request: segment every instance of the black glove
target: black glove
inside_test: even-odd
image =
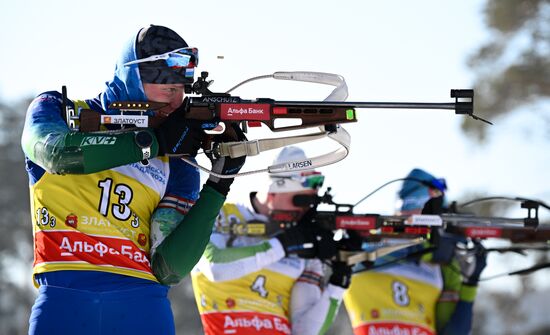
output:
[[[323,260],[328,259],[332,259],[338,252],[338,243],[334,239],[334,235],[332,231],[327,229],[321,228],[317,222],[317,211],[316,206],[309,209],[302,217],[299,222],[299,224],[311,227],[313,236],[315,237],[315,246],[316,258]]]
[[[243,156],[235,158],[230,158],[229,156],[223,157],[216,157],[211,153],[206,153],[212,164],[212,172],[220,174],[234,174],[238,173],[244,164],[247,156]],[[223,134],[214,136],[214,142],[223,142],[246,141],[246,137],[238,125],[233,123],[229,125],[229,126]],[[211,175],[207,181],[206,184],[213,188],[225,196],[228,194],[230,187],[234,180],[234,178],[221,178]]]
[[[462,250],[457,250],[455,257],[458,261],[463,279],[463,283],[467,285],[474,286],[478,284],[480,276],[487,263],[486,259],[487,253],[485,249],[482,244],[478,241],[474,241],[474,246],[472,249]]]
[[[334,240],[334,236],[333,232],[322,228],[317,228],[314,232],[316,235],[316,257],[322,260],[331,259],[338,254],[338,242]]]
[[[345,237],[341,239],[338,243],[338,250],[347,251],[363,251],[362,244],[363,246],[363,236],[362,238],[358,231],[354,230],[348,230]]]
[[[307,258],[311,259],[316,257],[316,237],[312,230],[309,226],[297,224],[296,226],[286,229],[281,233],[275,236],[284,248],[286,256],[290,254],[295,254],[302,258]]]
[[[203,127],[205,121],[194,120],[185,118],[185,110],[184,105],[179,108],[168,116],[159,127],[154,130],[159,144],[159,156],[164,155],[183,155],[196,156],[199,149],[206,138],[206,134]]]
[[[352,274],[352,266],[347,265],[347,263],[339,261],[333,261],[331,265],[332,273],[329,279],[329,283],[343,288],[347,288],[350,286]]]
[[[279,240],[285,250],[286,255],[293,253],[302,258],[308,258],[331,259],[338,253],[337,243],[334,239],[331,231],[318,227],[315,222],[316,212],[316,208],[310,208],[302,217],[294,227],[287,229],[282,233],[276,236]]]

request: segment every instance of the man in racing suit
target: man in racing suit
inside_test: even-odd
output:
[[[471,330],[473,307],[479,277],[486,264],[486,254],[481,244],[477,244],[472,253],[465,255],[452,254],[457,241],[455,237],[442,234],[438,242],[439,246],[431,253],[422,252],[429,246],[423,245],[399,250],[379,259],[373,264],[360,264],[353,269],[352,284],[343,297],[355,335],[378,334],[395,334],[450,335],[469,334]],[[437,179],[423,170],[414,169],[407,176],[399,193],[398,215],[427,214],[440,214],[436,207],[424,206],[429,199],[442,200],[446,186],[444,179]],[[372,243],[366,243],[365,248],[378,248]],[[398,243],[398,240],[388,240],[384,243]]]
[[[34,243],[34,259],[33,278],[39,292],[30,317],[29,334],[171,334],[175,332],[172,312],[167,296],[168,286],[188,273],[200,258],[208,241],[212,226],[231,184],[231,179],[210,178],[200,192],[198,171],[180,159],[181,155],[195,156],[204,136],[201,123],[183,118],[184,89],[192,84],[194,68],[198,61],[198,52],[169,28],[151,25],[138,31],[126,44],[116,66],[113,78],[96,98],[87,100],[68,100],[60,93],[51,91],[40,94],[29,106],[22,136],[22,145],[29,177]],[[147,111],[151,117],[149,125],[158,123],[158,127],[124,128],[113,124],[120,112],[111,108],[111,104],[118,101],[159,102],[161,108]],[[153,248],[149,238],[151,222],[170,222],[177,226],[171,236]],[[104,116],[106,126],[92,125],[66,117],[66,108],[72,109],[77,116],[87,109]],[[222,159],[215,162],[216,172],[221,173],[228,169],[237,170],[245,163],[243,159]],[[73,131],[67,124],[80,127],[82,131]],[[102,132],[85,131],[95,127]],[[146,116],[139,122],[147,122]]]
[[[203,256],[192,272],[193,289],[203,325],[205,334],[324,334],[331,325],[340,305],[343,292],[348,287],[352,268],[334,261],[329,281],[325,285],[323,264],[320,259],[311,257],[331,258],[336,252],[336,245],[332,238],[332,233],[312,226],[311,221],[314,211],[310,210],[305,214],[308,208],[295,205],[292,199],[298,195],[316,195],[325,177],[316,171],[269,176],[272,182],[266,195],[259,196],[251,192],[252,209],[238,204],[227,203],[222,208],[209,243]],[[306,159],[304,152],[297,147],[287,147],[281,151],[275,163]],[[276,222],[279,217],[288,221],[288,215],[299,221],[297,226],[285,229],[273,237],[273,232],[279,230]]]

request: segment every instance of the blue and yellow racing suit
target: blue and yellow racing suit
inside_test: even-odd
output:
[[[87,334],[130,333],[135,334],[174,333],[173,318],[167,296],[168,284],[176,282],[189,272],[200,257],[208,241],[213,223],[224,200],[221,194],[206,185],[200,192],[198,171],[180,159],[166,156],[157,157],[158,143],[152,130],[148,128],[140,130],[149,132],[153,139],[151,149],[153,158],[143,161],[143,153],[135,140],[137,129],[104,131],[97,133],[76,132],[69,129],[64,118],[61,93],[47,92],[38,96],[29,107],[22,136],[22,143],[29,179],[34,245],[33,278],[40,291],[30,318],[30,333],[70,333]],[[67,101],[67,105],[78,113],[85,108],[104,114],[111,102],[122,100],[146,101],[138,71],[121,65],[136,58],[134,37],[128,44],[118,62],[113,79],[107,83],[106,89],[96,99]],[[152,248],[150,239],[151,227],[155,223],[170,222],[177,226],[170,237]]]
[[[391,254],[381,259],[375,267],[370,269],[360,265],[355,268],[350,287],[344,295],[344,302],[354,330],[354,334],[358,335],[387,334],[450,335],[469,334],[471,328],[473,304],[477,288],[463,284],[458,265],[454,262],[444,265],[436,264],[422,260],[415,261],[407,260],[394,263],[397,255]],[[391,262],[386,265],[378,266],[385,262]]]

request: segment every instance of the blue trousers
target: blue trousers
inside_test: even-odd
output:
[[[174,321],[170,303],[167,297],[168,287],[158,284],[122,290],[103,291],[98,292],[47,285],[40,286],[38,296],[33,306],[29,322],[29,334],[36,335],[49,334],[68,334],[91,335],[124,334],[140,335],[161,334],[175,334]]]

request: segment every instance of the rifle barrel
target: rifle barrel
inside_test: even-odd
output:
[[[524,219],[522,218],[491,217],[487,217],[463,215],[450,215],[443,214],[441,217],[445,223],[458,224],[489,224],[491,225],[500,224],[513,226],[524,227]]]
[[[457,108],[456,103],[425,103],[403,102],[336,102],[328,101],[324,102],[314,101],[275,101],[273,105],[280,106],[286,105],[301,106],[331,106],[336,107],[365,108],[371,108],[404,109],[448,109],[453,110]]]

